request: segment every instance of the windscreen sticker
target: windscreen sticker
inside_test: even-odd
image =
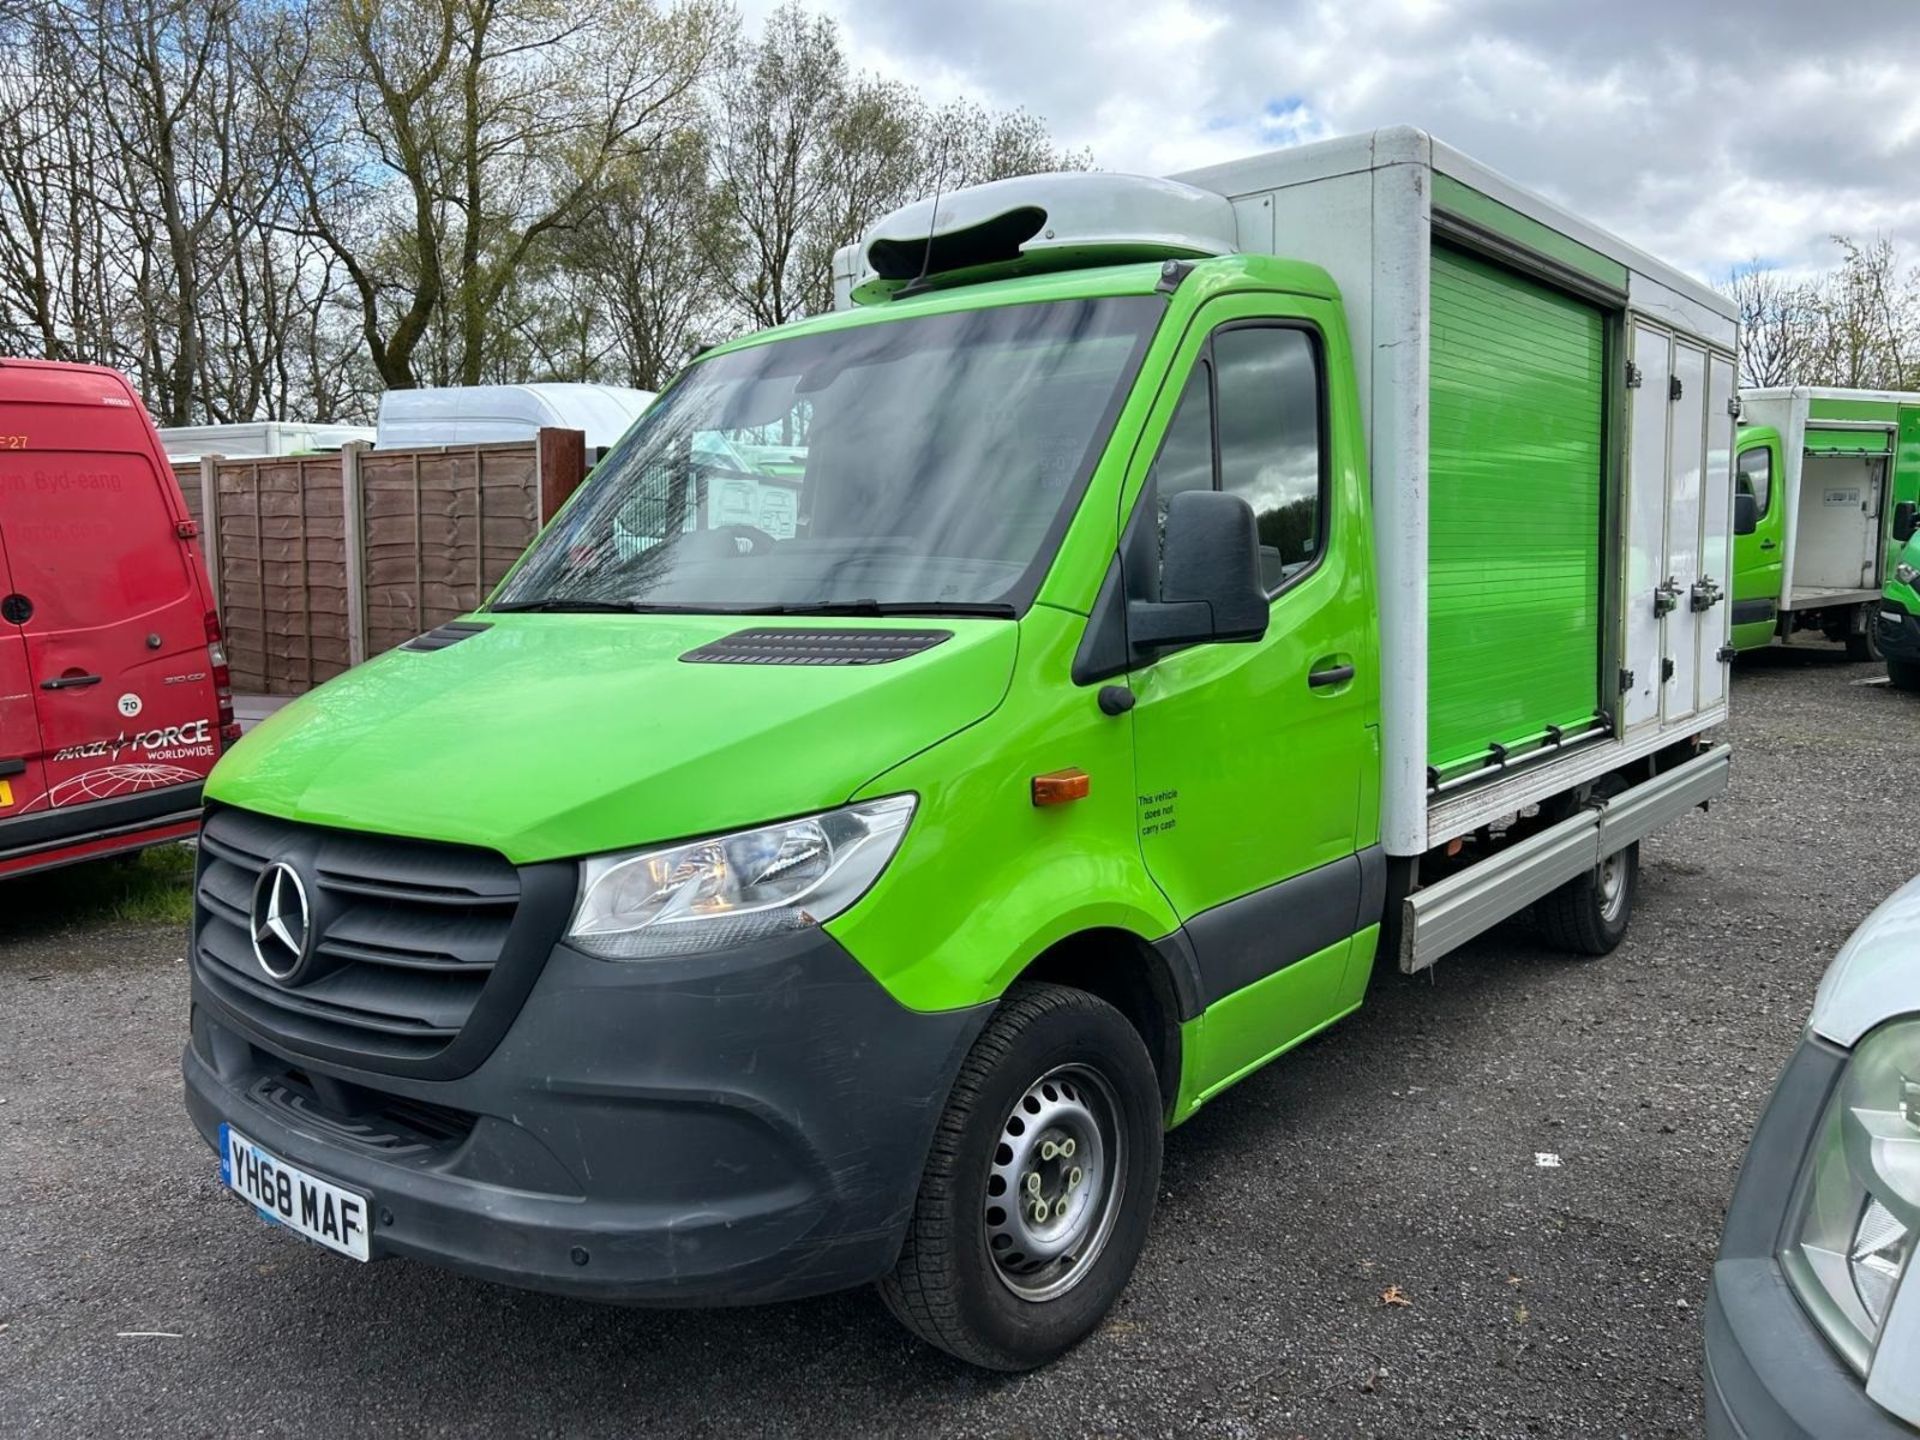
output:
[[[120,714],[127,718],[135,718],[140,714],[143,708],[143,703],[139,695],[129,692],[121,695],[118,700],[117,707]]]

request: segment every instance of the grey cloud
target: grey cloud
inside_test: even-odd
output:
[[[1257,145],[1258,117],[1269,104],[1298,97],[1334,133],[1399,122],[1421,125],[1519,181],[1543,190],[1645,247],[1712,278],[1757,252],[1788,264],[1826,263],[1832,231],[1885,228],[1920,255],[1920,7],[1904,0],[1820,4],[1753,0],[1737,5],[1686,0],[1615,0],[1604,6],[1552,0],[1459,0],[1417,12],[1392,0],[1190,0],[1191,22],[1174,3],[984,0],[963,8],[879,0],[837,0],[835,7],[862,46],[887,53],[903,72],[954,75],[994,104],[1025,104],[1109,168],[1146,168],[1140,150],[1164,132],[1231,126]],[[1131,130],[1115,134],[1115,114],[1130,116]]]

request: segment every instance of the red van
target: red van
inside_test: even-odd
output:
[[[199,823],[202,784],[225,745],[239,736],[212,592],[188,512],[144,405],[122,375],[92,366],[0,358],[0,878],[191,835]]]

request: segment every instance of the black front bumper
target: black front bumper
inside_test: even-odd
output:
[[[468,1074],[441,1081],[349,1068],[297,1054],[222,1005],[196,975],[192,1039],[183,1058],[189,1112],[211,1145],[223,1121],[296,1166],[371,1196],[373,1256],[407,1255],[497,1282],[615,1301],[668,1304],[748,1303],[830,1291],[877,1279],[896,1260],[933,1132],[959,1064],[992,1007],[933,1013],[906,1011],[836,941],[816,930],[710,956],[621,964],[556,946],[497,1047]]]
[[[1892,601],[1882,599],[1877,614],[1877,638],[1883,657],[1920,665],[1920,617],[1909,613]]]
[[[1856,1437],[1860,1440],[1911,1440],[1915,1433],[1868,1398],[1860,1377],[1842,1361],[1793,1295],[1779,1261],[1795,1189],[1805,1152],[1848,1058],[1844,1051],[1809,1037],[1790,1060],[1757,1127],[1728,1212],[1721,1251],[1712,1276],[1705,1316],[1705,1413],[1709,1440],[1786,1440],[1791,1437]]]

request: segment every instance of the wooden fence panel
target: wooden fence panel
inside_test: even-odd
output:
[[[235,689],[246,694],[297,695],[342,672],[359,657],[376,655],[476,607],[512,566],[547,517],[581,480],[584,442],[578,432],[544,431],[530,442],[399,451],[352,450],[307,456],[209,461],[214,473],[215,514],[206,517],[198,464],[175,468],[190,511],[199,522],[212,564]]]
[[[338,454],[223,461],[217,469],[220,583],[229,658],[236,691],[272,694],[299,694],[348,669],[345,540]]]
[[[376,654],[475,607],[518,557],[538,528],[539,485],[534,446],[496,446],[365,453],[359,460],[365,520],[365,604],[368,654]]]
[[[196,460],[176,462],[172,465],[174,477],[180,489],[189,516],[198,524],[204,525],[200,462]]]

